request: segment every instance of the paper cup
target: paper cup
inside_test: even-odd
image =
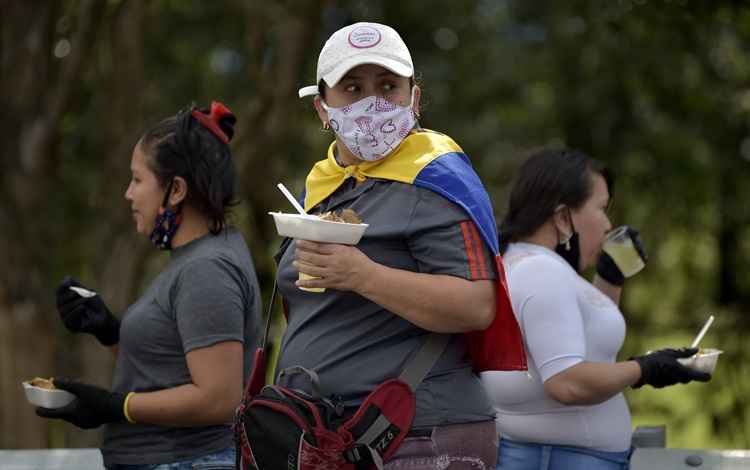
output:
[[[719,356],[723,351],[721,350],[708,348],[706,349],[702,349],[696,354],[690,357],[677,359],[677,361],[686,366],[712,375],[716,367]]]
[[[317,288],[303,287],[299,287],[299,289],[303,290],[308,292],[319,293],[325,292],[326,288]],[[299,272],[298,280],[305,280],[318,279],[318,277],[309,275],[303,272]]]
[[[75,395],[64,390],[54,389],[47,389],[34,386],[26,382],[22,382],[27,400],[33,405],[46,408],[60,408],[65,406],[72,402],[76,397]]]

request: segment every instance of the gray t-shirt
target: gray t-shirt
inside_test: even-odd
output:
[[[355,293],[329,289],[322,293],[309,293],[294,286],[299,271],[292,265],[295,249],[293,240],[280,258],[278,278],[279,290],[288,307],[288,325],[282,343],[277,371],[298,364],[314,370],[319,374],[322,394],[344,402],[347,416],[353,413],[367,395],[381,383],[399,375],[409,357],[419,348],[428,332]],[[374,261],[390,267],[415,272],[450,275],[468,279],[495,279],[494,262],[488,248],[478,240],[473,223],[462,209],[433,191],[408,184],[386,180],[368,179],[357,187],[352,178],[311,212],[353,208],[369,226],[357,248]],[[477,376],[473,373],[463,334],[455,334],[435,366],[417,390],[414,428],[482,421],[494,419],[494,413]],[[303,378],[293,376],[286,384],[309,391]]]
[[[185,356],[189,351],[227,341],[241,341],[244,345],[244,365],[245,381],[252,366],[253,354],[259,343],[261,328],[261,296],[251,256],[242,235],[236,229],[228,229],[216,235],[206,235],[174,250],[170,261],[145,292],[124,314],[121,325],[119,349],[113,382],[113,390],[123,392],[148,392],[171,388],[192,382]],[[221,450],[233,445],[233,435],[229,424],[223,425],[181,428],[144,424],[113,423],[106,426],[102,451],[105,465],[120,464],[153,464],[173,462]]]

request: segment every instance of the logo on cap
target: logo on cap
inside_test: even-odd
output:
[[[381,39],[381,34],[376,28],[368,26],[360,26],[351,31],[348,37],[349,44],[356,48],[369,48],[378,44]]]

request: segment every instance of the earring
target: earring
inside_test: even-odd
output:
[[[572,238],[572,234],[566,238],[565,241],[558,241],[559,246],[560,245],[563,245],[566,251],[570,251],[571,247],[570,240]]]
[[[323,123],[323,131],[327,131],[330,130],[330,125],[328,121],[327,121]]]

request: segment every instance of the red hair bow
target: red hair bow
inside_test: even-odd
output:
[[[232,124],[235,120],[234,115],[223,103],[215,101],[211,101],[210,111],[207,115],[204,111],[197,109],[193,109],[190,114],[195,118],[205,127],[209,130],[225,144],[229,144],[229,138],[225,132],[221,129],[220,122],[222,118],[230,117]]]

